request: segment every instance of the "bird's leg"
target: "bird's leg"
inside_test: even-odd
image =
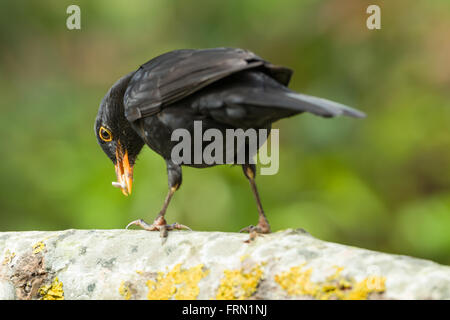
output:
[[[258,215],[259,216],[257,225],[255,226],[252,225],[242,229],[240,232],[248,231],[251,237],[245,242],[250,242],[259,234],[263,234],[271,232],[269,223],[264,213],[255,181],[255,174],[256,170],[254,164],[245,164],[242,166],[245,175],[249,181],[256,203],[257,203]]]
[[[146,230],[150,231],[154,231],[159,230],[163,238],[167,237],[168,231],[177,229],[179,230],[184,229],[191,230],[190,228],[184,225],[177,223],[175,223],[168,225],[164,217],[169,204],[175,191],[178,189],[181,184],[181,167],[174,164],[168,159],[167,165],[169,189],[162,208],[152,224],[147,224],[144,220],[140,219],[133,221],[128,224],[126,228],[132,225],[136,225]]]

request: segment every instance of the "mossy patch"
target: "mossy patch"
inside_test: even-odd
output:
[[[186,269],[181,269],[181,264],[177,264],[173,269],[166,273],[162,272],[159,272],[155,280],[148,280],[146,283],[148,290],[147,298],[150,300],[167,300],[173,298],[179,300],[188,300],[197,299],[200,292],[198,285],[199,281],[207,275],[209,271],[205,271],[202,264]]]
[[[38,297],[39,288],[45,283],[47,282],[48,274],[44,265],[44,256],[41,254],[27,254],[14,257],[14,265],[12,268],[12,273],[9,278],[14,285],[17,299],[22,300],[30,300]]]
[[[298,295],[305,295],[310,296],[315,299],[326,300],[332,299],[345,300],[364,300],[369,298],[370,294],[377,293],[383,293],[385,290],[385,278],[378,276],[371,276],[366,278],[359,282],[356,281],[352,278],[343,277],[341,274],[343,268],[338,266],[335,273],[327,278],[324,282],[315,282],[311,281],[312,268],[304,269],[304,265],[292,267],[288,271],[275,275],[274,279],[288,294],[293,296]]]

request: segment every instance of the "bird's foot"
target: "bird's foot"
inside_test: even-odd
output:
[[[164,218],[165,217],[158,217],[151,225],[145,222],[144,220],[140,219],[130,222],[126,227],[127,230],[131,225],[136,225],[148,231],[160,231],[160,236],[163,238],[167,237],[168,233],[168,231],[175,230],[183,230],[183,229],[191,231],[193,230],[184,225],[178,223],[174,223],[169,225]]]
[[[239,231],[240,233],[244,232],[248,232],[249,234],[249,239],[248,239],[243,242],[248,243],[249,243],[254,240],[257,236],[259,236],[270,233],[271,232],[270,227],[267,223],[257,223],[259,224],[255,226],[251,225],[242,229]]]

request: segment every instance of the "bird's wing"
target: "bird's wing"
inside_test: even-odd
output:
[[[213,49],[193,50],[189,49],[173,51],[156,57],[140,67],[132,77],[124,96],[125,115],[130,122],[157,113],[163,107],[186,97],[210,84],[242,70],[257,68],[261,68],[281,84],[285,85],[289,83],[292,71],[287,68],[270,64],[251,52],[246,50],[231,48],[217,48]]]

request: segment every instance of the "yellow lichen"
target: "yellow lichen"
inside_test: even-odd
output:
[[[147,296],[148,300],[167,300],[173,298],[179,300],[189,300],[196,299],[200,292],[198,285],[199,281],[207,275],[208,271],[205,272],[202,264],[186,269],[181,270],[181,264],[177,264],[173,269],[166,273],[162,272],[159,272],[155,280],[148,280],[146,284],[149,290]]]
[[[126,300],[130,300],[131,296],[131,291],[129,287],[125,282],[126,281],[122,281],[120,286],[119,289],[119,294],[122,295],[125,299]]]
[[[63,283],[58,280],[57,276],[50,285],[46,285],[42,286],[39,290],[39,294],[42,296],[40,300],[64,300],[64,298]]]
[[[349,292],[347,299],[352,300],[363,300],[367,299],[368,295],[371,293],[381,293],[385,291],[385,278],[377,276],[371,276],[364,279],[360,282],[356,283],[354,289]]]
[[[327,277],[327,281],[332,281],[338,279],[338,276],[339,278],[341,273],[344,269],[344,267],[334,266],[332,266],[336,269],[335,273]]]
[[[274,279],[289,295],[306,295],[311,296],[316,299],[326,300],[330,299],[349,300],[366,300],[371,293],[381,293],[385,291],[385,277],[373,276],[366,278],[359,282],[344,277],[340,275],[343,268],[337,266],[337,271],[323,282],[312,282],[311,279],[312,268],[304,270],[304,264],[290,268],[290,270],[276,275]]]
[[[238,300],[246,299],[252,296],[256,290],[263,276],[263,271],[260,264],[255,266],[248,272],[243,268],[235,270],[224,270],[224,276],[221,281],[216,295],[216,299],[221,300],[231,300],[240,299]]]
[[[32,246],[33,250],[33,254],[36,254],[40,252],[45,248],[45,244],[41,241],[37,243]]]
[[[16,254],[13,251],[12,254],[8,248],[5,253],[3,262],[1,263],[4,265],[8,264],[12,261]]]
[[[240,257],[240,261],[242,262],[248,258],[249,256],[249,254],[245,254]]]

